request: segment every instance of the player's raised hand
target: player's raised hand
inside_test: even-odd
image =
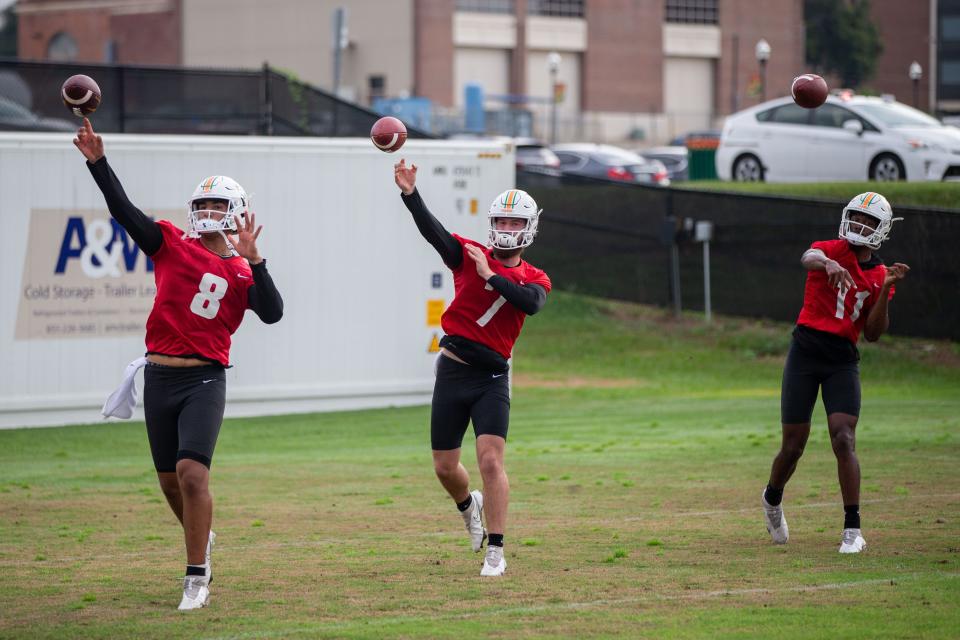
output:
[[[397,185],[401,190],[404,195],[409,195],[414,191],[417,171],[417,165],[411,164],[408,168],[403,158],[399,162],[394,165],[395,177],[395,181]]]
[[[832,288],[842,287],[844,289],[858,288],[849,272],[837,262],[829,259],[824,265],[824,269],[828,278],[828,282]]]
[[[481,248],[475,245],[468,244],[466,247],[467,254],[475,263],[478,275],[485,280],[487,280],[495,274],[489,265],[489,263],[486,255]]]
[[[73,141],[75,145],[90,163],[94,163],[104,156],[104,148],[102,138],[95,133],[88,118],[83,118],[83,123]]]
[[[883,286],[889,286],[903,279],[909,271],[910,267],[903,263],[894,263],[893,265],[888,267],[884,281]]]
[[[263,259],[259,254],[256,242],[262,230],[262,225],[256,226],[255,213],[248,212],[238,227],[238,231],[232,240],[236,251],[242,257],[252,264],[259,264]]]

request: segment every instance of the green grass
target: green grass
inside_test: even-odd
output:
[[[226,421],[221,433],[212,479],[217,539],[211,607],[184,616],[175,611],[183,562],[182,535],[155,484],[142,423],[0,432],[0,637],[49,638],[468,638],[645,637],[668,638],[894,638],[954,636],[960,625],[960,393],[960,353],[956,344],[900,339],[863,346],[864,405],[857,446],[864,475],[862,509],[868,551],[856,557],[837,554],[842,517],[834,462],[819,407],[812,440],[785,497],[792,538],[786,547],[771,546],[756,505],[778,443],[779,379],[789,331],[787,325],[720,318],[709,328],[695,314],[676,321],[660,310],[556,293],[542,314],[530,319],[518,348],[507,465],[512,487],[506,552],[509,572],[502,580],[483,580],[456,511],[432,475],[426,407]],[[463,461],[477,480],[469,436]]]
[[[909,183],[905,182],[888,183],[866,182],[796,183],[743,183],[712,180],[677,183],[676,187],[693,189],[723,191],[735,191],[749,194],[766,195],[798,196],[806,198],[814,198],[846,203],[857,194],[869,191],[879,191],[895,206],[932,207],[950,209],[960,209],[960,184],[944,182]]]

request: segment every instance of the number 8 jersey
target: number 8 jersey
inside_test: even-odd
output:
[[[810,248],[821,250],[828,258],[837,262],[849,272],[857,287],[849,290],[831,287],[825,270],[810,270],[807,274],[803,306],[796,324],[843,337],[856,344],[867,317],[876,300],[886,276],[886,268],[875,254],[868,263],[860,263],[846,239],[813,242]],[[894,287],[890,288],[890,298],[894,293]]]
[[[232,335],[239,326],[248,307],[249,289],[253,284],[252,272],[247,260],[238,256],[224,258],[206,249],[198,238],[183,238],[183,231],[168,221],[157,221],[164,238],[160,248],[151,258],[154,262],[157,291],[154,304],[146,325],[146,352],[166,355],[198,357],[228,365]]]
[[[453,270],[455,294],[453,302],[441,317],[442,330],[448,335],[459,336],[484,345],[508,359],[526,318],[524,313],[506,301],[503,297],[478,275],[475,263],[466,252],[466,245],[473,245],[483,249],[491,269],[497,274],[520,285],[534,284],[543,287],[549,294],[551,281],[545,272],[521,259],[520,264],[515,267],[507,267],[493,258],[491,249],[477,242],[452,234],[461,245],[463,258],[459,266]]]

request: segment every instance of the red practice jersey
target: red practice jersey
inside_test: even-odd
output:
[[[146,346],[148,352],[176,356],[201,356],[228,366],[231,337],[239,326],[248,307],[248,289],[253,283],[252,272],[247,260],[238,256],[225,259],[206,249],[199,239],[182,237],[184,232],[168,221],[158,221],[164,238],[160,249],[151,257],[154,262],[157,290],[154,305],[146,324]]]
[[[454,300],[441,318],[442,329],[448,335],[456,335],[484,345],[508,359],[525,320],[526,315],[508,302],[476,273],[476,264],[466,252],[466,246],[470,244],[481,248],[487,256],[490,267],[497,274],[519,285],[535,284],[544,288],[547,293],[551,290],[551,282],[545,272],[522,260],[517,267],[506,267],[493,258],[491,249],[477,242],[452,234],[461,243],[463,259],[460,266],[453,270],[455,293]]]
[[[886,266],[879,264],[872,268],[862,269],[848,242],[843,239],[813,242],[810,249],[819,249],[829,258],[836,261],[850,273],[856,285],[856,289],[845,290],[829,286],[826,272],[822,270],[809,270],[807,276],[803,306],[796,324],[844,337],[856,345],[870,310],[876,301],[887,273]],[[894,291],[892,286],[889,294],[892,299]]]

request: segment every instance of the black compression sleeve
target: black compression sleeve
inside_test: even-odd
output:
[[[254,283],[248,290],[248,305],[264,323],[271,324],[278,322],[283,316],[283,300],[272,279],[266,267],[266,260],[251,266]]]
[[[428,210],[416,188],[410,195],[400,194],[405,205],[411,213],[420,233],[437,251],[446,265],[452,269],[459,267],[463,260],[463,251],[460,244]]]
[[[160,248],[162,244],[162,233],[159,226],[129,201],[119,180],[107,162],[105,155],[94,163],[87,163],[88,168],[105,198],[110,214],[127,232],[141,250],[148,256],[154,255]]]
[[[499,293],[511,304],[527,315],[533,315],[543,308],[546,301],[546,291],[542,286],[535,284],[520,285],[500,275],[494,275],[487,280],[488,284]]]

